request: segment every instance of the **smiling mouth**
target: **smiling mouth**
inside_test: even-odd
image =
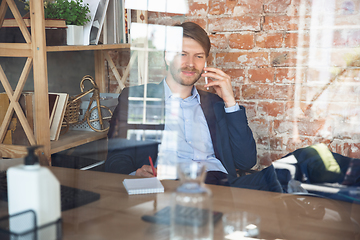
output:
[[[195,74],[197,72],[191,71],[182,71],[183,74],[187,76],[191,76]]]

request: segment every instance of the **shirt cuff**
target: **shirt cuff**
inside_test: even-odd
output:
[[[240,110],[240,108],[237,102],[234,106],[228,107],[229,108],[224,107],[226,113],[232,113]]]

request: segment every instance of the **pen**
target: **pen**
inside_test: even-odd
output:
[[[151,156],[149,156],[149,160],[153,173],[154,176],[156,177],[155,169],[153,163]]]

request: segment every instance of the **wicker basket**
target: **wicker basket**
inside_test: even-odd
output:
[[[76,98],[74,97],[69,97],[68,103],[66,109],[64,118],[66,118],[67,123],[70,124],[78,123],[80,114],[80,111],[81,99],[73,100]]]

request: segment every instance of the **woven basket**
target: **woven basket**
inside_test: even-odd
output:
[[[76,97],[69,97],[68,103],[66,109],[64,119],[65,117],[69,125],[70,124],[78,123],[80,114],[80,111],[81,99],[79,99],[75,101],[74,98]]]

